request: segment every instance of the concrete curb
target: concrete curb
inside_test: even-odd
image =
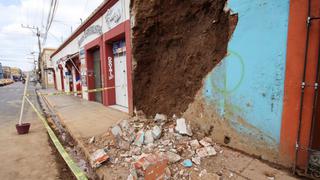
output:
[[[47,108],[52,112],[54,113],[54,114],[57,118],[63,127],[66,132],[70,137],[76,144],[75,145],[79,148],[81,152],[84,156],[84,158],[91,166],[90,158],[91,154],[90,153],[85,147],[82,141],[78,138],[77,137],[76,133],[72,132],[68,127],[65,122],[64,118],[62,117],[60,113],[55,110],[54,105],[46,96],[41,95],[37,94],[41,98],[42,98],[44,103],[45,103]],[[94,171],[93,169],[94,173],[96,173],[95,170]],[[99,179],[101,179],[100,177]]]

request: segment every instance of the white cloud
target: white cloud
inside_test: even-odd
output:
[[[10,5],[10,1],[6,1],[6,3],[0,2],[0,61],[4,65],[17,66],[25,70],[29,70],[32,68],[32,64],[28,63],[31,59],[26,59],[31,51],[38,51],[36,36],[28,29],[21,28],[21,24],[41,27],[42,32],[46,23],[50,4],[50,0],[21,0],[20,3],[15,2]],[[59,0],[58,8],[56,14],[55,19],[49,32],[48,38],[46,46],[49,47],[58,47],[61,43],[61,41],[66,39],[71,33],[71,27],[74,31],[80,24],[80,17],[84,20],[104,1],[102,0]]]

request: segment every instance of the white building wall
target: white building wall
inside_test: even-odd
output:
[[[74,39],[65,47],[52,57],[52,64],[56,72],[56,82],[58,90],[62,90],[60,74],[60,70],[57,68],[60,62],[63,67],[65,75],[65,71],[66,73],[65,63],[60,61],[60,59],[72,54],[79,52],[80,48],[84,47],[86,43],[87,44],[94,40],[98,37],[107,32],[111,29],[130,18],[130,0],[119,0],[116,4],[109,9],[105,14],[98,19],[89,27],[87,29],[95,25],[100,25],[102,29],[102,34],[92,34],[85,38],[81,44],[79,44],[79,39],[84,35],[84,31],[80,34]],[[64,83],[65,91],[69,91],[69,81],[65,76]],[[82,93],[84,99],[88,99],[88,93]],[[82,90],[88,90],[87,86],[82,86]],[[81,75],[85,74],[87,72],[81,72]],[[83,62],[82,65],[83,67]]]

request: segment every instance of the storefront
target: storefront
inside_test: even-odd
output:
[[[132,67],[131,57],[130,34],[129,7],[129,0],[110,0],[103,3],[57,50],[51,57],[55,67],[56,89],[68,92],[75,92],[80,91],[83,93],[74,93],[85,99],[103,104],[130,113],[133,111],[132,102],[132,80],[131,73]],[[93,92],[87,90],[97,90]]]

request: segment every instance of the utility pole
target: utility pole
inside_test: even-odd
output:
[[[36,34],[38,42],[39,53],[38,56],[38,67],[37,76],[39,83],[42,77],[43,70],[41,68],[41,47],[40,36],[40,32],[39,27],[26,25],[21,24],[22,28],[24,28],[32,30],[36,30]],[[41,74],[38,73],[41,72]],[[42,85],[42,82],[41,83]]]

